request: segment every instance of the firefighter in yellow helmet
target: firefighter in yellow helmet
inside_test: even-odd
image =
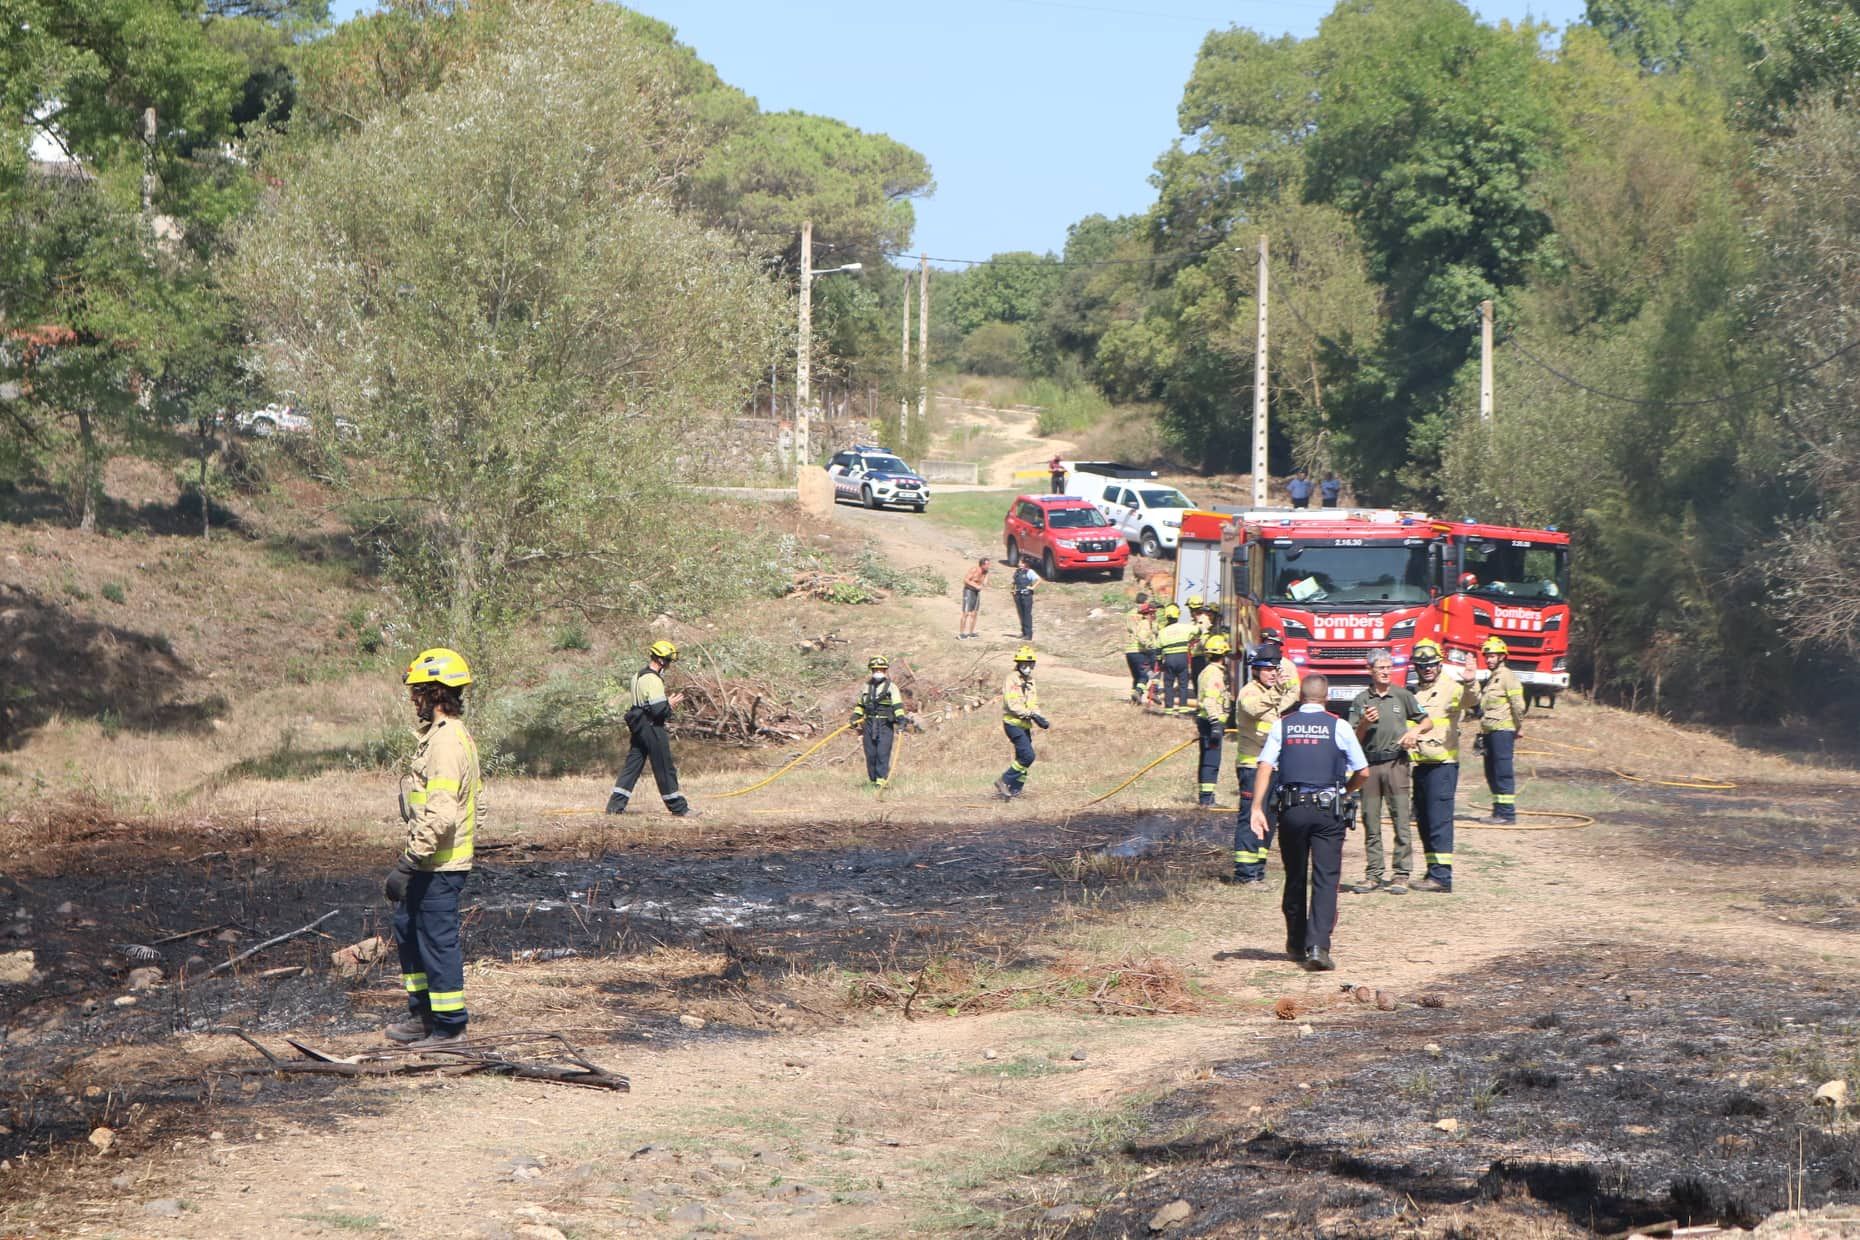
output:
[[[1051,723],[1039,711],[1038,695],[1034,682],[1034,670],[1037,657],[1032,645],[1022,645],[1014,654],[1014,667],[1005,682],[1003,716],[1004,731],[1013,748],[1013,758],[1009,767],[994,785],[994,793],[1003,799],[1013,799],[1021,795],[1029,769],[1036,759],[1031,737],[1031,727],[1049,728]]]
[[[663,675],[680,654],[674,643],[662,639],[653,642],[648,649],[648,665],[634,675],[631,685],[631,704],[624,718],[630,736],[628,752],[604,811],[610,815],[626,812],[634,786],[647,764],[651,764],[656,786],[667,809],[676,816],[687,817],[694,812],[679,787],[666,726],[673,710],[683,701],[683,693],[668,693]]]
[[[1214,808],[1224,735],[1233,704],[1229,691],[1227,663],[1232,647],[1226,634],[1213,634],[1202,644],[1202,651],[1208,660],[1196,684],[1197,710],[1196,719],[1200,758],[1197,789],[1198,805],[1204,808]]]
[[[1522,683],[1508,665],[1508,645],[1500,637],[1488,636],[1480,648],[1489,674],[1478,692],[1474,710],[1481,722],[1479,745],[1483,753],[1484,771],[1492,797],[1491,823],[1516,822],[1515,744],[1521,736],[1527,705]]]
[[[446,1045],[463,1036],[467,1025],[460,920],[460,898],[472,865],[474,837],[486,810],[477,747],[464,725],[463,689],[473,682],[466,660],[454,650],[433,647],[418,654],[403,676],[416,714],[418,743],[401,790],[402,815],[408,826],[407,843],[383,887],[394,908],[393,923],[410,1016],[383,1031],[390,1040],[417,1048]]]
[[[889,662],[887,656],[877,655],[868,659],[868,678],[854,706],[851,723],[860,730],[870,784],[877,790],[888,786],[897,728],[909,722],[901,692],[889,675]]]
[[[1461,720],[1470,701],[1459,678],[1446,672],[1440,645],[1428,638],[1415,643],[1411,661],[1419,682],[1413,695],[1431,723],[1427,732],[1418,734],[1412,753],[1413,812],[1427,867],[1426,876],[1408,885],[1411,891],[1441,893],[1452,891],[1454,854],[1454,803],[1459,771],[1459,740]]]
[[[1164,710],[1168,713],[1185,713],[1189,710],[1188,701],[1193,689],[1190,673],[1189,651],[1195,640],[1198,631],[1192,620],[1183,618],[1178,605],[1171,603],[1164,608],[1162,615],[1163,623],[1156,636],[1158,652],[1162,674]]]

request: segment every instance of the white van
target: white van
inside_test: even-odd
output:
[[[1067,478],[1067,493],[1090,500],[1141,554],[1154,559],[1177,550],[1183,512],[1197,506],[1173,487],[1156,482],[1154,472],[1115,465],[1103,472],[1093,468],[1096,462],[1080,462],[1073,464]]]

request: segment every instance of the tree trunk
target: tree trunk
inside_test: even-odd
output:
[[[82,459],[80,480],[82,491],[79,531],[87,533],[95,533],[97,520],[97,493],[99,486],[94,435],[90,413],[86,407],[80,405],[77,411]]]
[[[202,536],[204,541],[210,539],[210,500],[208,486],[209,462],[211,443],[207,426],[203,422],[200,444],[198,488],[202,505]]]

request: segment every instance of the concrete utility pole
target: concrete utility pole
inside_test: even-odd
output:
[[[1494,411],[1493,345],[1494,305],[1493,300],[1487,299],[1480,302],[1481,327],[1480,413],[1482,421],[1490,422]]]
[[[917,407],[917,418],[920,425],[927,427],[927,420],[929,312],[929,269],[927,255],[920,253],[919,304],[919,321],[918,326],[919,344],[918,357],[919,383]]]
[[[804,465],[812,458],[809,443],[811,339],[812,223],[809,219],[803,223],[801,237],[797,353],[795,428],[794,435],[796,465]]]
[[[1257,285],[1258,314],[1254,403],[1252,469],[1252,503],[1255,508],[1265,507],[1267,502],[1268,386],[1268,308],[1269,260],[1268,237],[1262,233],[1258,248]]]
[[[898,426],[899,446],[894,450],[904,451],[902,442],[908,426],[910,403],[907,389],[903,386],[910,372],[911,276],[907,272],[903,278],[900,385],[900,416]]]
[[[142,120],[142,136],[145,146],[143,157],[143,172],[141,180],[141,211],[145,219],[151,212],[156,180],[154,168],[154,152],[158,129],[157,113],[154,106],[145,108]]]

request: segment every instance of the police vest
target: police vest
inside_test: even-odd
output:
[[[1346,725],[1327,712],[1301,710],[1280,720],[1281,746],[1278,772],[1282,784],[1312,788],[1329,788],[1342,786],[1348,778],[1347,754],[1338,732]]]

